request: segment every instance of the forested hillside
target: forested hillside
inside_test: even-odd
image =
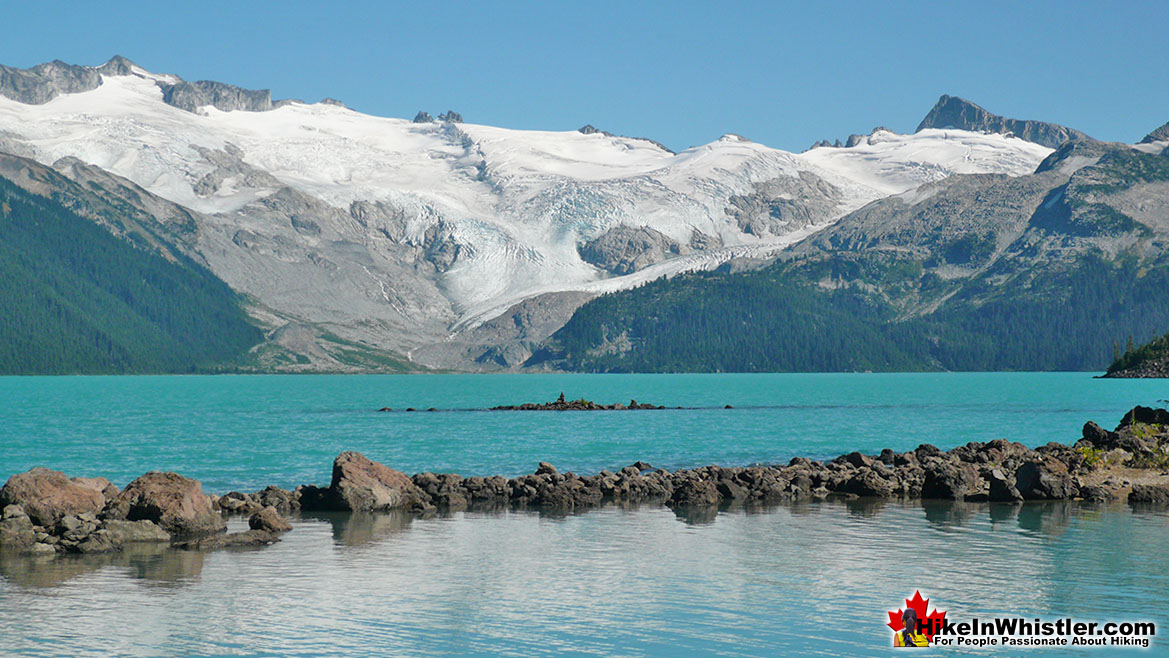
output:
[[[957,176],[919,191],[913,198],[892,198],[871,204],[797,246],[768,267],[753,272],[690,274],[598,298],[583,306],[528,364],[586,371],[653,371],[1076,370],[1103,370],[1113,360],[1115,345],[1148,340],[1169,327],[1169,155],[1097,144],[1068,144],[1029,177]],[[1094,164],[1071,168],[1089,158]]]
[[[0,374],[193,372],[232,361],[262,339],[261,331],[249,323],[234,292],[206,269],[180,255],[160,253],[144,244],[136,245],[79,216],[56,201],[30,193],[0,178],[0,327]]]

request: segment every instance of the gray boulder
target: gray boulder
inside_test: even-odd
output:
[[[1056,459],[1042,459],[1025,462],[1016,470],[1016,487],[1026,500],[1066,500],[1075,497],[1078,492],[1078,488],[1064,463]]]

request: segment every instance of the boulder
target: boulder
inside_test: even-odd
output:
[[[292,527],[285,518],[282,517],[275,507],[271,506],[267,506],[251,515],[248,522],[250,529],[263,531],[273,533],[278,533],[290,531]]]
[[[409,507],[419,499],[415,486],[407,475],[373,461],[356,452],[342,452],[334,461],[332,479],[329,489],[332,504],[336,509],[358,511],[381,511]]]
[[[989,491],[988,496],[990,501],[995,502],[1014,502],[1023,500],[1024,498],[1015,485],[1014,481],[1010,478],[1000,469],[992,469],[986,476],[989,486]]]
[[[108,519],[136,521],[150,520],[175,537],[192,537],[221,532],[227,528],[221,515],[215,511],[210,498],[203,492],[200,482],[172,472],[150,472],[131,482],[111,503],[103,514]]]
[[[0,507],[14,504],[20,505],[35,525],[52,526],[64,516],[99,512],[107,502],[102,492],[87,484],[80,484],[71,480],[63,473],[40,467],[36,467],[26,472],[13,475],[0,490]]]
[[[262,506],[273,506],[282,515],[290,515],[295,508],[299,506],[296,498],[294,492],[283,489],[273,486],[269,486],[264,489],[251,495],[251,499],[256,501]]]
[[[1132,490],[1128,498],[1129,504],[1142,504],[1164,506],[1169,506],[1169,484],[1151,485],[1136,484],[1132,486]]]
[[[32,522],[19,506],[10,505],[4,508],[3,518],[0,522],[0,550],[15,551],[24,551],[30,548],[36,541],[36,536]]]
[[[1016,487],[1026,500],[1066,500],[1076,497],[1078,488],[1064,463],[1056,459],[1046,458],[1027,461],[1020,466],[1016,472]]]
[[[70,480],[78,485],[90,488],[101,493],[106,500],[110,500],[117,496],[120,491],[111,481],[103,477],[86,478],[78,477],[74,477]]]
[[[708,480],[688,479],[683,481],[676,486],[670,499],[670,503],[675,506],[689,506],[696,507],[717,505],[721,499],[715,484]]]
[[[557,474],[557,469],[553,465],[547,462],[539,462],[537,469],[535,472],[536,475],[551,474]]]
[[[857,470],[856,474],[842,484],[837,490],[842,493],[848,493],[863,497],[872,497],[887,498],[892,496],[894,492],[893,484],[879,475],[870,468],[864,467]]]
[[[925,499],[935,499],[964,500],[967,495],[975,492],[977,476],[972,471],[972,467],[954,463],[944,459],[932,457],[923,462],[924,478],[920,495]],[[920,457],[923,448],[918,448]]]

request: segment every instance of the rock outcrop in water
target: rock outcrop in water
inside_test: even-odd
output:
[[[507,405],[492,407],[490,411],[596,411],[619,410],[658,410],[665,409],[665,407],[647,403],[640,403],[636,400],[631,400],[628,405],[620,403],[608,404],[598,404],[583,398],[576,400],[566,400],[563,391],[555,401],[543,403],[526,403],[519,405]]]
[[[410,477],[355,452],[342,452],[334,461],[332,482],[326,487],[303,485],[292,491],[271,486],[254,493],[230,492],[221,497],[204,495],[198,482],[173,473],[147,473],[121,491],[103,479],[86,480],[39,468],[13,476],[0,492],[0,549],[49,554],[107,552],[146,542],[170,542],[178,548],[205,549],[270,544],[291,528],[285,517],[299,511],[389,512],[422,514],[475,507],[537,509],[563,513],[580,512],[606,503],[659,503],[681,510],[715,513],[722,505],[747,505],[834,498],[935,499],[1013,503],[1046,500],[1127,501],[1133,505],[1169,505],[1169,410],[1135,407],[1112,432],[1088,421],[1075,445],[1052,443],[1034,449],[1002,439],[970,443],[945,451],[927,443],[901,454],[887,448],[876,455],[852,452],[824,462],[797,457],[785,465],[708,466],[671,472],[640,461],[616,471],[581,476],[541,461],[533,474],[510,478],[423,472]],[[224,515],[250,514],[247,531],[225,535]],[[552,405],[569,405],[563,398]]]

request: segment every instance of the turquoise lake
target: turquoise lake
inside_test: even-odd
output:
[[[724,511],[695,518],[656,506],[605,508],[570,516],[514,511],[472,511],[414,519],[396,515],[304,515],[281,543],[260,550],[202,553],[153,548],[114,557],[0,558],[0,655],[59,656],[683,655],[886,655],[892,639],[885,616],[917,589],[954,617],[1012,616],[1158,622],[1159,634],[1149,655],[1165,654],[1169,640],[1169,513],[1119,505],[826,502]],[[532,472],[539,460],[585,474],[642,460],[663,468],[784,462],[796,455],[825,459],[850,451],[906,450],[927,442],[943,448],[1002,437],[1032,446],[1076,440],[1087,419],[1110,428],[1135,404],[1166,406],[1169,381],[1098,380],[1085,373],[949,374],[251,376],[0,378],[0,479],[40,464],[76,475],[105,476],[121,486],[147,470],[174,470],[202,481],[206,490],[217,493],[328,481],[333,456],[352,449],[400,470],[515,475]],[[599,402],[650,402],[683,409],[628,412],[486,412],[486,406],[552,400],[561,392]],[[977,655],[1082,655],[1090,649],[985,651]],[[959,654],[955,649],[934,648],[924,655]]]

